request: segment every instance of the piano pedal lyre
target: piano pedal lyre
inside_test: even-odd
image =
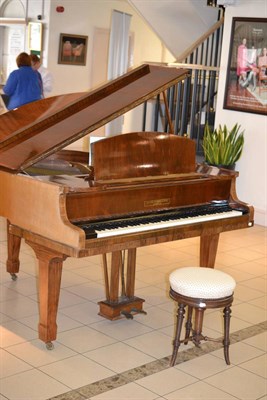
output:
[[[146,313],[142,308],[144,299],[139,298],[134,296],[132,297],[119,297],[117,302],[106,301],[102,301],[98,302],[99,308],[99,315],[110,320],[115,320],[124,317],[128,319],[133,319],[133,314],[141,313],[146,315]]]

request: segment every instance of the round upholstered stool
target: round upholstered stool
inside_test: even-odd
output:
[[[170,282],[170,297],[178,303],[177,321],[175,337],[173,344],[173,352],[171,360],[172,367],[175,363],[179,347],[181,343],[187,344],[190,339],[199,348],[201,340],[208,340],[208,338],[202,335],[203,316],[206,309],[219,308],[224,308],[224,334],[223,338],[224,356],[226,363],[230,365],[229,354],[229,349],[230,341],[229,337],[230,323],[231,305],[233,301],[233,295],[236,284],[235,280],[229,275],[223,272],[211,268],[195,267],[186,267],[175,270],[171,273],[169,278]],[[180,339],[183,321],[186,308],[187,306],[187,320],[185,326],[185,340]],[[194,327],[192,323],[193,311],[194,313]]]

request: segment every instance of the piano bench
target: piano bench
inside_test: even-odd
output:
[[[230,365],[229,355],[230,335],[230,317],[234,291],[236,284],[235,280],[229,275],[221,271],[210,268],[196,267],[185,267],[176,270],[171,273],[169,278],[170,284],[170,297],[178,303],[177,320],[175,338],[173,342],[173,351],[170,363],[171,367],[175,364],[179,347],[181,343],[187,344],[190,339],[199,348],[201,340],[215,340],[202,335],[202,329],[204,313],[205,309],[219,308],[223,308],[224,326],[224,333],[222,342],[224,349],[224,356],[226,364]],[[185,326],[185,338],[182,340],[180,339],[185,311],[187,306],[187,318]],[[194,324],[191,323],[194,316]]]

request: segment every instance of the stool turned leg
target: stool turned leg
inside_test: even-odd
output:
[[[186,321],[185,328],[185,338],[184,343],[185,345],[188,344],[188,341],[192,327],[192,318],[193,308],[194,307],[188,306],[187,323]]]
[[[223,342],[224,350],[224,355],[225,361],[227,365],[230,365],[229,353],[230,337],[230,322],[231,312],[231,308],[232,307],[228,306],[226,307],[225,307],[223,312],[224,322],[224,338]]]
[[[181,304],[178,305],[177,318],[177,322],[176,329],[175,338],[173,342],[173,352],[170,364],[170,366],[174,366],[176,359],[178,351],[180,344],[180,338],[185,311],[185,305]]]
[[[200,347],[201,341],[202,338],[203,340],[202,331],[203,320],[205,308],[195,308],[195,326],[193,331],[192,340],[194,344],[196,347]]]

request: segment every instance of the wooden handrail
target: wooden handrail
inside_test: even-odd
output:
[[[224,22],[224,17],[223,17],[218,21],[204,34],[195,42],[188,48],[177,58],[176,62],[178,63],[182,62],[195,50],[211,35],[218,29],[219,29]]]
[[[198,70],[215,71],[219,72],[221,67],[207,66],[199,64],[193,64],[174,62],[167,63],[165,62],[155,62],[147,61],[143,63],[145,64],[148,63],[151,65],[166,66],[171,67],[184,68],[194,70]]]
[[[172,63],[168,63],[167,66],[181,68],[185,68],[193,70],[197,70],[214,71],[218,72],[220,71],[220,67],[208,66],[196,64],[191,64],[174,62]]]

